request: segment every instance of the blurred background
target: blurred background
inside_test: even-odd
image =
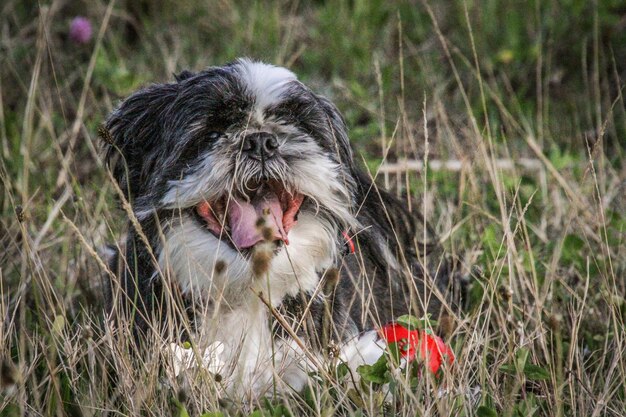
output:
[[[543,150],[556,158],[575,154],[584,158],[590,147],[612,160],[623,157],[625,126],[622,93],[626,62],[626,3],[620,0],[506,1],[318,1],[122,1],[112,2],[52,1],[44,2],[4,0],[1,9],[0,77],[2,154],[8,176],[19,180],[11,187],[58,189],[65,185],[58,177],[57,156],[64,154],[65,173],[80,183],[94,179],[93,135],[98,124],[119,100],[147,83],[170,81],[182,69],[198,70],[245,56],[289,67],[306,83],[335,101],[346,118],[356,150],[369,162],[423,157],[424,122],[429,126],[432,157],[447,159],[473,158],[476,151],[471,135],[472,120],[478,121],[481,134],[488,134],[496,144],[506,142],[507,151],[517,157],[532,156],[522,137],[531,132]],[[23,146],[35,156],[24,179]],[[385,153],[389,138],[394,142]],[[445,112],[445,124],[438,116]]]
[[[19,379],[17,395],[3,397],[0,408],[22,414],[30,402],[53,411],[61,408],[53,398],[92,398],[80,387],[81,373],[73,374],[62,366],[69,353],[59,346],[49,351],[57,334],[77,352],[92,342],[81,342],[99,315],[102,298],[103,265],[96,251],[118,238],[126,224],[100,156],[97,127],[120,100],[146,84],[172,81],[174,73],[220,65],[244,56],[291,68],[305,84],[334,101],[345,117],[357,156],[382,185],[423,211],[440,236],[441,244],[469,270],[474,270],[468,320],[481,328],[461,327],[454,334],[460,359],[477,365],[464,370],[462,381],[490,386],[481,402],[493,410],[527,410],[526,380],[510,387],[500,365],[513,361],[521,345],[529,347],[533,361],[545,365],[549,378],[540,379],[532,407],[556,415],[596,411],[601,398],[603,415],[617,415],[625,409],[625,364],[626,176],[626,115],[623,95],[626,72],[626,3],[622,0],[473,0],[422,1],[352,0],[323,1],[153,0],[126,1],[2,0],[0,9],[0,308],[4,320],[0,333],[4,346],[0,352],[11,385]],[[473,343],[470,334],[478,332],[484,337]]]

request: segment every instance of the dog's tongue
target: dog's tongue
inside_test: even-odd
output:
[[[283,227],[283,211],[278,196],[274,193],[268,193],[249,202],[239,199],[232,199],[228,208],[228,219],[231,230],[230,233],[232,241],[238,248],[243,249],[251,247],[263,239],[261,228],[258,225],[259,218],[265,219],[265,227],[269,227],[273,232],[273,240],[282,240],[288,244],[287,234]]]

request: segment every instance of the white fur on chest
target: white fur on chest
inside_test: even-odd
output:
[[[250,302],[250,304],[240,309],[210,319],[211,323],[203,323],[200,333],[208,332],[212,335],[206,338],[199,336],[201,346],[208,346],[218,341],[225,346],[220,359],[224,364],[220,372],[224,378],[225,385],[231,393],[256,396],[261,395],[275,387],[279,390],[289,388],[300,390],[306,382],[307,374],[313,369],[303,352],[294,341],[279,340],[274,338],[271,331],[266,307],[260,302]]]
[[[215,304],[235,309],[258,291],[262,291],[270,296],[272,305],[278,306],[286,295],[294,295],[300,292],[312,292],[319,282],[319,274],[332,265],[336,255],[336,245],[334,239],[337,233],[330,224],[318,217],[308,214],[302,214],[298,222],[288,234],[290,244],[284,247],[272,258],[267,272],[255,277],[250,260],[227,244],[218,239],[187,215],[171,220],[165,227],[165,239],[159,253],[159,263],[162,269],[169,272],[174,281],[180,286],[182,292],[202,301],[210,301]]]
[[[275,376],[295,388],[300,388],[306,377],[306,361],[300,349],[292,342],[276,341],[271,333],[268,307],[259,300],[258,293],[262,292],[274,307],[278,307],[286,296],[294,296],[300,292],[311,293],[318,287],[320,274],[332,265],[336,255],[335,232],[330,224],[313,215],[302,213],[297,223],[289,233],[290,244],[282,248],[271,260],[267,272],[256,276],[249,260],[203,228],[195,220],[185,216],[170,221],[165,227],[165,240],[159,254],[159,264],[180,287],[182,292],[191,296],[203,311],[196,311],[196,340],[200,347],[205,347],[217,342],[224,344],[224,371],[239,389],[251,389],[257,393],[272,385]]]

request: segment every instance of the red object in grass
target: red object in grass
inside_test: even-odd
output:
[[[381,335],[387,343],[397,343],[401,355],[409,360],[414,360],[418,352],[419,358],[425,362],[432,373],[436,374],[439,370],[442,362],[447,359],[449,364],[454,363],[454,355],[450,347],[446,345],[440,337],[429,334],[425,331],[409,330],[398,323],[391,323],[382,327],[380,331]]]

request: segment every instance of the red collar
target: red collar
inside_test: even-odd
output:
[[[342,237],[343,235],[345,241],[345,245],[351,255],[355,253],[355,246],[353,240],[353,239],[348,233],[348,231],[342,231]]]

